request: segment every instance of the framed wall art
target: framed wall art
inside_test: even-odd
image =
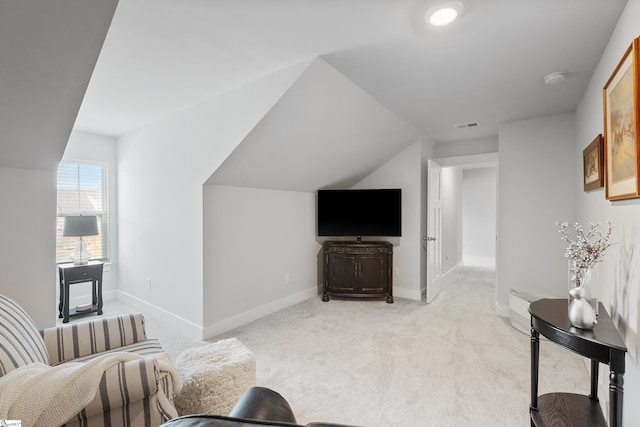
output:
[[[625,53],[603,89],[604,105],[604,146],[605,179],[606,199],[611,200],[618,200],[636,198],[640,197],[639,164],[639,124],[640,120],[638,106],[639,99],[638,88],[639,80],[638,71],[639,63],[640,38],[636,38],[631,44]]]
[[[584,191],[588,191],[600,188],[604,186],[604,142],[603,135],[599,134],[583,151],[583,177]]]

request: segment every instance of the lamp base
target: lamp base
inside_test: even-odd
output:
[[[85,242],[84,242],[82,237],[80,237],[75,253],[70,256],[73,261],[74,265],[87,265],[92,255],[87,251]]]

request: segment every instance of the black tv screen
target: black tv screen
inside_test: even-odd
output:
[[[318,190],[317,197],[317,236],[401,236],[401,189],[358,189],[356,190]]]

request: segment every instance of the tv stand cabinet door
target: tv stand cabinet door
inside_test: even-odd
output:
[[[388,291],[387,276],[388,265],[387,267],[387,258],[386,254],[376,254],[374,255],[360,255],[359,258],[360,279],[358,292],[377,294],[386,294]]]
[[[350,254],[336,254],[338,253],[329,255],[329,266],[328,270],[329,276],[328,287],[329,292],[346,293],[350,293],[357,292],[358,276],[358,260],[358,256]]]

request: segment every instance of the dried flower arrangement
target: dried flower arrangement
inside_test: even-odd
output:
[[[611,241],[612,234],[614,227],[611,221],[607,219],[607,230],[603,233],[600,229],[600,223],[590,225],[588,232],[585,234],[583,227],[578,222],[570,226],[567,222],[555,224],[560,226],[559,231],[562,235],[561,239],[569,243],[564,256],[574,261],[572,273],[576,275],[576,285],[580,286],[580,279],[583,277],[581,272],[592,268],[595,264],[602,261],[608,248],[618,243],[620,240]],[[575,238],[570,237],[570,227],[574,230]]]
[[[607,219],[607,230],[603,233],[600,229],[600,224],[591,224],[586,234],[582,226],[578,223],[570,225],[566,222],[561,224],[555,223],[560,226],[559,231],[562,235],[561,239],[569,243],[564,256],[570,259],[569,268],[569,294],[568,317],[571,325],[582,329],[591,330],[597,324],[598,308],[598,303],[588,286],[594,265],[602,261],[608,248],[616,244],[619,240],[611,241],[613,228],[611,221]],[[573,233],[569,232],[573,228]],[[575,235],[573,238],[570,234]]]

